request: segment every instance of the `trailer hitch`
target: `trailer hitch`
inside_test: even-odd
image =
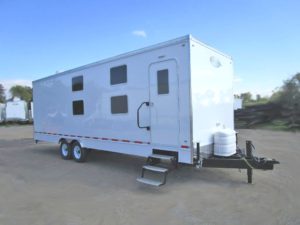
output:
[[[253,151],[252,151],[254,147],[251,141],[246,141],[246,154],[245,154],[239,149],[238,149],[236,154],[232,156],[228,157],[221,157],[213,156],[202,161],[202,167],[221,168],[228,168],[247,169],[247,173],[248,183],[252,183],[253,171],[253,169],[268,170],[273,170],[275,164],[279,164],[279,161],[278,161],[274,159],[268,159],[264,157],[261,158],[253,156]]]

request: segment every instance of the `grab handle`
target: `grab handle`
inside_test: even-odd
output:
[[[150,126],[140,126],[139,115],[140,110],[143,105],[146,104],[144,105],[148,106],[151,104],[148,102],[142,102],[140,106],[138,107],[137,112],[137,126],[142,129],[147,129],[149,131],[150,130]]]

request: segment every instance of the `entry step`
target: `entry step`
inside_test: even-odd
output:
[[[137,181],[145,184],[159,187],[160,186],[164,184],[160,181],[156,181],[156,180],[149,179],[142,177],[138,178],[137,177]]]
[[[144,165],[143,168],[144,169],[156,172],[159,172],[164,173],[168,171],[168,170],[169,169],[160,167],[148,165]]]
[[[174,160],[175,157],[173,156],[166,155],[156,154],[152,154],[148,157],[153,158],[155,158],[165,160]]]

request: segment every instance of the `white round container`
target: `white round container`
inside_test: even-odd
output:
[[[230,156],[236,153],[236,133],[234,130],[230,129],[219,129],[221,130],[217,130],[214,135],[214,155],[219,156],[226,156],[224,157]]]

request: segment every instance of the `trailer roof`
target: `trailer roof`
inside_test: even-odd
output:
[[[109,62],[117,60],[131,56],[139,54],[161,48],[181,43],[188,40],[193,41],[222,55],[228,58],[232,58],[231,57],[215,49],[208,45],[207,45],[193,37],[193,36],[189,34],[181,37],[164,42],[153,45],[136,50],[132,51],[122,54],[105,59],[88,64],[78,67],[71,69],[58,73],[42,78],[35,80],[33,83],[44,80],[50,78],[63,75],[67,73],[74,72],[88,68],[100,65]]]

